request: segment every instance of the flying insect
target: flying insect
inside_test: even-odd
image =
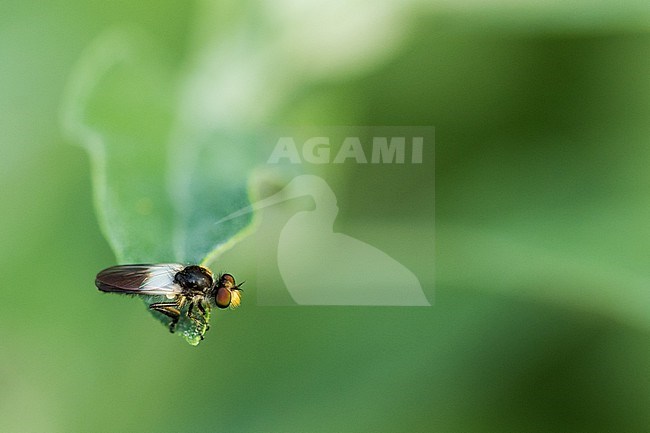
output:
[[[241,300],[241,283],[237,285],[232,274],[223,273],[215,278],[210,270],[202,266],[171,263],[169,264],[135,264],[112,266],[97,273],[95,284],[99,291],[139,296],[158,301],[149,304],[149,309],[162,314],[170,319],[169,329],[173,334],[180,319],[187,318],[195,325],[196,329],[204,329],[200,334],[201,339],[209,326],[208,321],[210,311],[213,306],[223,309],[239,307]]]

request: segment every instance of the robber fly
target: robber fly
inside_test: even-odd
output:
[[[241,283],[237,285],[233,276],[227,273],[220,275],[215,279],[211,271],[204,267],[196,265],[187,266],[180,264],[136,264],[115,266],[103,270],[97,275],[95,284],[100,291],[145,296],[158,296],[166,298],[165,302],[150,303],[149,308],[170,318],[169,330],[174,334],[176,325],[182,317],[187,317],[198,327],[203,326],[207,327],[207,318],[212,306],[216,306],[220,308],[234,308],[240,305],[241,299]]]

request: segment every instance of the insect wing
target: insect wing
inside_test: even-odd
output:
[[[175,275],[184,268],[184,265],[178,264],[162,264],[152,265],[142,264],[140,265],[124,265],[111,267],[101,271],[97,276],[95,284],[99,290],[106,292],[114,292],[141,295],[152,295],[171,296],[181,293],[181,287],[174,282]]]

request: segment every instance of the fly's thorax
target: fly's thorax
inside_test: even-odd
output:
[[[186,267],[175,275],[174,280],[180,287],[186,291],[197,292],[202,292],[204,293],[210,291],[214,284],[211,272],[207,269],[203,267],[195,265],[191,265]]]

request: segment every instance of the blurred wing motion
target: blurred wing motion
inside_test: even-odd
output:
[[[182,292],[181,286],[174,282],[175,275],[183,269],[185,265],[177,264],[158,264],[154,265],[142,264],[137,265],[127,265],[111,267],[101,271],[97,276],[95,284],[99,290],[106,292],[113,292],[139,295],[166,296],[171,298]]]

